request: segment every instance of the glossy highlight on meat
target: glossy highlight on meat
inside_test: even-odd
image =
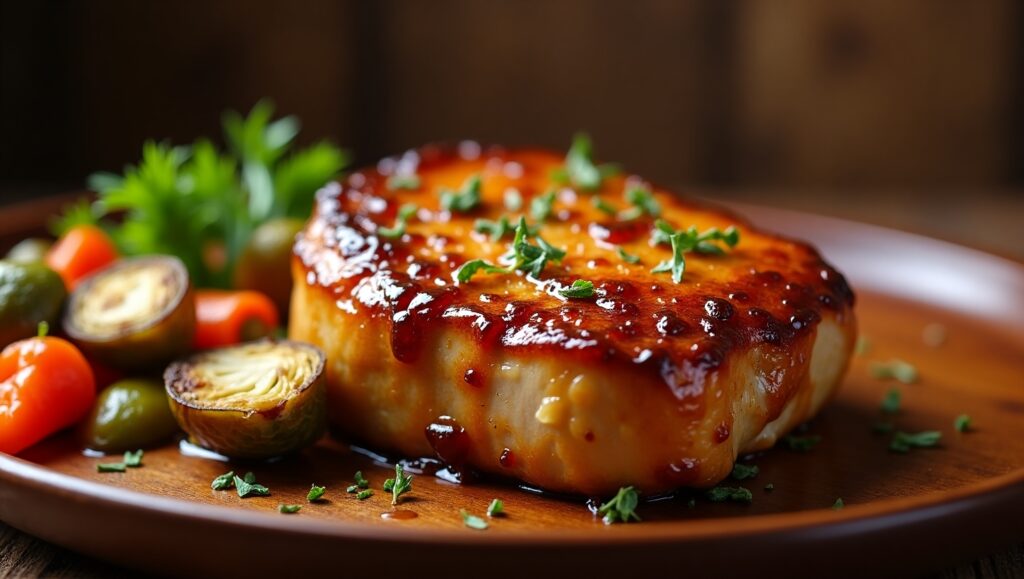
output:
[[[335,428],[370,446],[414,456],[456,451],[458,463],[555,491],[601,494],[632,484],[648,494],[685,486],[709,486],[727,475],[738,453],[771,446],[777,437],[813,415],[830,396],[845,370],[855,337],[854,296],[843,277],[809,245],[759,231],[735,215],[670,193],[627,173],[606,176],[597,190],[588,191],[560,178],[564,156],[549,151],[488,148],[465,142],[458,147],[425,147],[379,163],[320,190],[315,213],[295,245],[291,338],[319,345],[328,356],[329,411]],[[651,270],[674,256],[668,243],[654,243],[655,215],[633,208],[628,190],[651,190],[659,216],[675,230],[738,229],[739,243],[715,253],[686,252],[683,280]],[[508,268],[514,225],[499,239],[478,220],[517,222],[522,214],[543,241],[566,253],[561,260],[550,259],[536,277],[520,271],[480,272],[460,284],[457,270],[472,259]],[[442,209],[443,191],[458,191],[479,176],[479,202],[467,199],[462,211]],[[593,297],[569,300],[559,293],[578,279],[594,283]],[[554,199],[546,219],[531,207],[546,196]],[[416,204],[408,219],[400,218],[399,207]],[[402,235],[392,235],[401,219]]]

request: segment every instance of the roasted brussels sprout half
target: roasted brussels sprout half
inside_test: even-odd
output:
[[[58,321],[62,305],[67,296],[64,284],[59,275],[41,263],[14,263],[0,260],[0,349],[15,341],[36,335],[39,322],[54,324]]]
[[[195,330],[195,305],[187,271],[180,259],[169,256],[148,256],[123,260],[83,280],[72,293],[64,318],[64,330],[87,354],[116,367],[134,369],[157,368],[190,350]]]
[[[253,459],[267,458],[292,452],[315,442],[326,428],[326,387],[323,376],[325,359],[322,351],[310,345],[291,341],[264,340],[201,353],[170,365],[164,375],[166,390],[171,399],[171,408],[179,424],[195,443],[232,458]]]
[[[171,412],[163,385],[157,381],[142,379],[125,379],[110,385],[99,394],[90,414],[81,426],[82,439],[86,447],[108,453],[147,448],[165,440],[178,431],[178,426]]]

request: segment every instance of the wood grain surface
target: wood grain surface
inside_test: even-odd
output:
[[[826,557],[841,566],[841,574],[931,572],[985,551],[1003,549],[1024,539],[1024,385],[1021,381],[1024,356],[1024,292],[1024,268],[1010,262],[896,232],[770,210],[753,210],[755,220],[804,231],[855,281],[861,330],[871,346],[854,360],[840,395],[806,430],[824,440],[808,454],[776,449],[748,458],[762,472],[752,480],[727,483],[752,489],[752,504],[716,504],[685,492],[681,499],[640,505],[643,524],[606,527],[589,512],[583,498],[543,497],[494,481],[458,486],[424,473],[416,477],[412,494],[399,508],[418,514],[411,520],[387,520],[390,504],[380,487],[392,467],[330,439],[298,455],[275,463],[225,463],[183,454],[175,444],[147,451],[143,467],[123,473],[97,474],[96,464],[106,459],[85,456],[69,434],[47,441],[22,455],[30,463],[110,488],[142,492],[153,502],[181,499],[180,521],[168,516],[166,528],[132,529],[118,518],[118,493],[76,501],[63,515],[37,497],[67,500],[52,489],[64,482],[39,480],[13,491],[14,485],[0,486],[0,512],[9,520],[60,542],[131,565],[165,573],[189,568],[189,561],[154,562],[175,552],[168,533],[192,515],[243,512],[259,516],[231,523],[280,528],[281,543],[293,544],[306,533],[343,535],[355,528],[370,539],[420,540],[429,536],[435,554],[469,558],[497,544],[512,547],[542,540],[592,542],[591,554],[618,548],[617,568],[644,545],[713,537],[725,548],[795,556],[804,545],[806,562]],[[111,575],[121,571],[32,540],[5,526],[0,544],[0,573]],[[1020,546],[940,573],[953,577],[1006,577],[1024,573]],[[901,431],[939,430],[944,434],[939,447],[898,454],[887,451],[889,435],[873,433],[872,425],[887,418]],[[210,480],[228,469],[252,472],[273,491],[271,497],[240,499],[234,492],[210,490]],[[871,364],[894,358],[906,359],[917,367],[921,377],[914,385],[882,381],[871,376]],[[490,499],[503,498],[508,514],[482,533],[464,528],[459,509],[482,516]],[[357,469],[364,472],[377,493],[363,502],[344,492]],[[902,409],[894,417],[884,417],[878,405],[892,387],[902,391]],[[304,497],[312,483],[329,487],[323,503],[307,504]],[[332,542],[338,557],[353,556],[360,542]],[[956,415],[971,414],[974,427],[962,434],[952,427]],[[108,536],[86,540],[80,527],[92,524]],[[277,514],[280,503],[303,504],[298,515]],[[146,503],[131,500],[121,506],[141,516]],[[809,529],[797,544],[788,533],[802,524]],[[756,568],[756,562],[736,560],[721,568]],[[628,568],[656,568],[653,561],[637,559]],[[209,521],[194,520],[189,528],[200,534]],[[829,508],[841,497],[847,506],[838,512]],[[92,504],[96,506],[84,523],[80,516]],[[88,496],[93,487],[82,486],[80,496]],[[153,533],[149,541],[130,533]],[[875,251],[875,244],[888,248],[886,255]],[[119,555],[119,544],[134,547]],[[872,521],[884,521],[865,534]],[[98,524],[109,513],[109,527]]]

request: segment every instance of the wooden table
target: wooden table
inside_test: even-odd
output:
[[[1019,226],[1024,218],[1024,195],[995,192],[975,192],[970,195],[939,193],[925,203],[913,200],[921,197],[879,192],[824,196],[792,192],[760,192],[747,191],[707,195],[716,198],[726,198],[761,204],[800,209],[903,228],[984,248],[1018,259],[1024,259],[1024,228]],[[0,523],[0,576],[103,577],[124,575],[131,572],[41,541]],[[993,545],[992,552],[972,561],[966,561],[958,566],[937,571],[927,577],[944,578],[997,578],[1024,577],[1024,544],[1014,545]],[[13,221],[23,218],[11,211],[2,211],[0,218]]]

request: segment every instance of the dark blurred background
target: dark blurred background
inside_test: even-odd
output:
[[[469,138],[514,145],[533,144],[565,149],[575,130],[591,132],[600,158],[615,161],[658,182],[716,197],[787,206],[906,228],[1024,256],[1024,33],[1019,0],[831,0],[659,1],[516,0],[235,2],[51,1],[0,1],[0,203],[80,188],[87,173],[135,162],[147,137],[186,143],[201,135],[219,136],[220,115],[225,108],[248,110],[261,96],[273,99],[280,113],[296,114],[303,122],[302,141],[329,138],[352,151],[360,164],[429,141]]]

